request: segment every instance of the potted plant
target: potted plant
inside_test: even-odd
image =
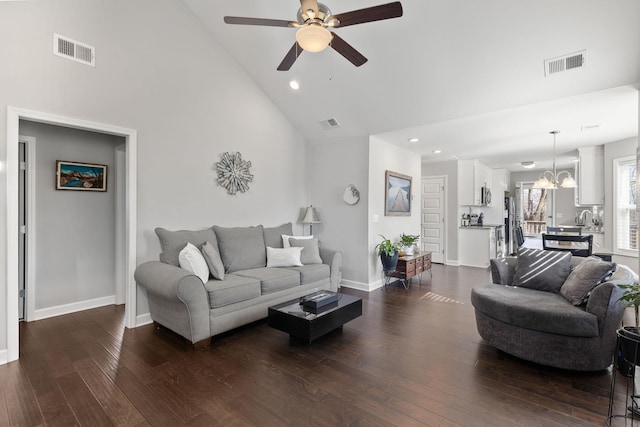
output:
[[[635,327],[638,328],[640,327],[639,311],[640,305],[640,284],[636,283],[626,285],[618,285],[621,289],[625,289],[625,291],[619,300],[627,302],[629,307],[634,306],[635,322]]]
[[[417,243],[419,239],[419,235],[413,235],[401,233],[399,245],[403,248],[406,255],[413,255],[414,251],[414,247]]]
[[[379,236],[383,239],[375,248],[377,250],[377,254],[380,256],[384,271],[391,271],[395,270],[397,263],[398,259],[399,245],[393,242],[382,235]]]

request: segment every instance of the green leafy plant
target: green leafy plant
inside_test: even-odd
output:
[[[621,301],[626,301],[628,304],[628,306],[633,306],[635,315],[636,327],[640,326],[639,318],[640,300],[640,284],[635,283],[628,285],[617,285],[622,289],[626,290],[623,295],[618,299]]]
[[[380,255],[393,256],[400,249],[398,244],[393,242],[382,235],[378,235],[383,239],[375,248],[379,257]]]
[[[410,247],[414,245],[419,239],[419,235],[414,235],[406,234],[402,233],[400,236],[400,244],[405,247]]]

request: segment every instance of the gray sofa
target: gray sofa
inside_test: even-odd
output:
[[[342,253],[319,247],[315,238],[298,245],[313,258],[303,266],[267,267],[267,247],[283,248],[283,235],[292,235],[292,223],[278,227],[266,228],[261,226],[228,228],[215,226],[205,230],[193,231],[169,231],[161,228],[155,229],[161,245],[160,261],[145,262],[137,267],[134,277],[137,283],[146,293],[153,321],[175,332],[197,345],[207,344],[212,336],[266,317],[270,306],[308,294],[315,290],[326,289],[337,291],[341,275]],[[189,242],[200,250],[206,243],[218,250],[225,272],[220,271],[221,281],[210,276],[205,283],[197,276],[179,266],[179,254]]]
[[[594,288],[584,295],[582,301],[571,302],[559,291],[533,289],[520,286],[511,286],[515,279],[517,260],[516,256],[490,260],[493,283],[472,288],[471,300],[475,310],[477,329],[481,337],[491,345],[507,353],[528,361],[559,368],[582,371],[596,371],[605,369],[612,363],[616,340],[616,330],[620,324],[627,303],[618,300],[624,291],[616,285],[633,283],[638,277],[625,266],[614,266],[615,272],[606,274]],[[572,273],[581,262],[590,258],[572,257],[569,262]]]

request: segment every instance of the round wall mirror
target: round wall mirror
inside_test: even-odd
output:
[[[355,205],[359,200],[359,192],[355,187],[353,184],[349,184],[346,188],[344,192],[343,198],[344,202],[350,205]]]

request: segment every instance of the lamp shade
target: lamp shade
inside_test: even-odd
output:
[[[296,40],[302,49],[311,52],[319,52],[323,50],[328,46],[332,39],[331,33],[325,28],[316,24],[310,24],[299,28],[296,33]]]
[[[577,183],[574,178],[570,175],[566,177],[562,180],[561,187],[566,188],[576,188],[578,187]]]
[[[316,210],[313,206],[309,206],[306,210],[304,218],[302,219],[302,223],[308,224],[321,223],[321,221],[318,215]]]

